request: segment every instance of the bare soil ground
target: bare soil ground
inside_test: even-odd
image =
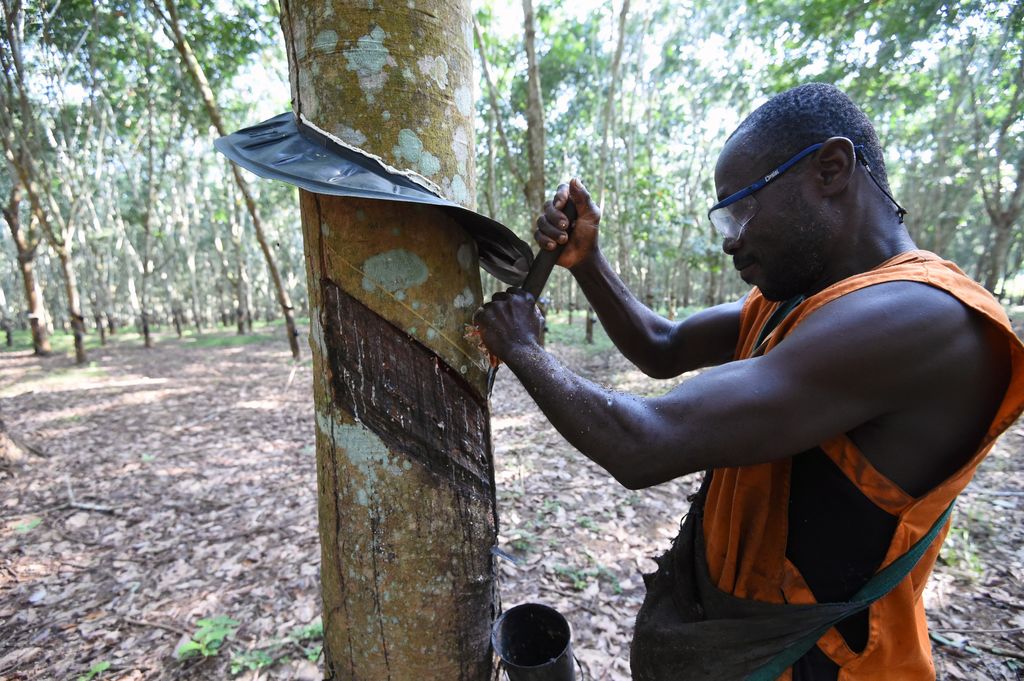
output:
[[[33,450],[17,464],[0,467],[0,679],[227,679],[274,679],[317,679],[318,572],[320,559],[315,516],[314,435],[309,362],[293,364],[276,329],[247,345],[202,347],[168,338],[149,351],[123,342],[93,353],[91,367],[77,370],[66,356],[37,359],[25,353],[0,353],[0,416],[9,434]],[[501,521],[500,546],[519,563],[500,562],[503,606],[536,600],[556,607],[572,622],[575,649],[588,679],[628,680],[628,647],[633,618],[644,594],[640,573],[653,570],[652,557],[667,548],[698,479],[690,477],[638,493],[618,488],[603,471],[578,455],[550,428],[509,371],[502,370],[491,402]],[[934,645],[939,679],[1020,679],[1024,661],[1024,423],[1007,433],[959,502],[942,560],[926,593],[932,627],[943,642]],[[626,392],[657,393],[669,386],[649,380],[614,354],[555,345],[551,350],[588,377]],[[200,618],[231,616],[239,625],[215,656],[178,660],[174,650],[196,633]],[[101,662],[110,668],[89,678]]]

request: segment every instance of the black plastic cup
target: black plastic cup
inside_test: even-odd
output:
[[[575,681],[574,659],[571,646],[571,634],[569,624],[561,614],[551,607],[534,603],[525,603],[512,608],[499,616],[492,629],[491,642],[504,665],[510,681]]]

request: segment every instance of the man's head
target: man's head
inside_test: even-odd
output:
[[[719,206],[710,216],[725,238],[723,244],[746,282],[756,284],[768,299],[779,300],[810,291],[829,279],[831,261],[843,257],[842,244],[854,240],[852,221],[863,222],[862,205],[882,200],[889,209],[887,177],[877,136],[866,116],[847,96],[831,85],[812,83],[779,94],[753,112],[729,138],[719,158],[715,174]],[[869,166],[874,180],[863,166]]]
[[[739,136],[750,135],[760,140],[767,162],[774,168],[802,149],[833,137],[846,137],[863,148],[863,157],[876,177],[886,190],[890,192],[882,150],[873,126],[861,109],[844,93],[834,86],[822,83],[809,83],[791,89],[777,95],[751,113],[730,136],[729,141]]]

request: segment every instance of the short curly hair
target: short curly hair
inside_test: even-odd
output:
[[[807,83],[778,94],[752,112],[730,136],[751,135],[756,139],[770,140],[770,149],[766,150],[774,165],[780,164],[800,150],[834,136],[843,136],[864,147],[861,151],[874,176],[890,194],[883,153],[874,128],[862,110],[844,93],[833,85],[822,83]]]

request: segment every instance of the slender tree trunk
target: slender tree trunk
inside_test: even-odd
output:
[[[625,28],[630,6],[630,0],[624,0],[619,16],[618,37],[609,75],[608,88],[603,107],[601,119],[601,143],[595,195],[602,208],[608,207],[608,167],[610,159],[611,141],[614,136],[615,121],[617,117],[616,105],[617,89],[625,40]],[[620,277],[627,286],[631,286],[631,271],[628,263],[629,251],[627,225],[621,223],[615,233],[617,247],[614,261]],[[619,211],[605,210],[606,219],[612,219],[612,215],[622,215]]]
[[[92,297],[93,317],[94,326],[100,337],[101,346],[105,346],[107,342],[106,337],[106,330],[103,321],[102,308],[98,302],[97,298],[94,296]]]
[[[990,249],[986,249],[985,262],[983,267],[985,275],[983,284],[986,289],[994,294],[1005,273],[1005,267],[1009,254],[1013,224],[1012,220],[999,220],[993,219],[991,227],[994,233]]]
[[[283,281],[264,230],[262,221],[251,188],[238,167],[232,164],[232,174],[242,195],[253,225],[254,231],[276,290],[278,302],[285,320],[286,331],[293,358],[297,360],[300,356],[300,352],[292,302]],[[204,72],[182,30],[178,18],[175,0],[164,0],[165,13],[160,13],[170,37],[181,57],[185,68],[191,76],[204,103],[211,121],[220,136],[228,134],[221,116],[218,104]],[[155,0],[151,1],[156,8]]]
[[[1021,51],[1007,87],[1012,94],[1001,116],[994,120],[983,118],[978,106],[980,99],[969,66],[969,61],[965,60],[965,80],[971,84],[972,95],[969,99],[974,117],[975,150],[979,157],[993,151],[996,162],[991,179],[983,177],[979,182],[985,207],[991,221],[991,233],[978,266],[985,288],[994,294],[1004,274],[1009,252],[1013,228],[1024,212],[1024,159],[1018,155],[1009,170],[1013,178],[1004,176],[1003,165],[1011,155],[1009,149],[1019,144],[1020,107],[1024,104],[1024,51]],[[1020,23],[1020,12],[1014,12],[1009,21]],[[990,63],[999,63],[999,58],[992,54]],[[990,141],[994,134],[994,146]]]
[[[599,170],[595,189],[600,205],[604,204],[606,197],[606,174],[609,155],[609,140],[620,67],[625,39],[625,28],[630,6],[630,0],[624,0],[619,17],[619,30],[618,39],[611,67],[607,95],[605,99],[602,117],[602,136],[599,161]]]
[[[56,248],[65,283],[65,291],[68,304],[67,308],[74,340],[76,363],[83,364],[87,361],[84,345],[84,339],[85,331],[76,273],[73,265],[70,250],[66,247]]]
[[[487,157],[486,175],[487,181],[487,207],[489,216],[496,218],[497,214],[498,201],[497,192],[497,178],[495,158],[494,134],[497,117],[497,112],[493,107],[489,109],[488,120]]]
[[[5,342],[8,347],[13,346],[12,325],[8,308],[6,294],[2,286],[0,286],[0,329],[4,330],[5,338]]]
[[[20,209],[21,193],[19,185],[12,172],[12,187],[8,204],[3,208],[3,213],[13,238],[17,255],[18,268],[22,279],[33,346],[33,354],[41,356],[52,353],[45,323],[46,314],[43,299],[35,276],[34,265],[38,238],[31,244],[21,228]]]
[[[188,204],[192,207],[186,211],[182,201],[178,201],[176,207],[179,212],[179,216],[182,234],[182,244],[186,251],[186,266],[188,274],[190,304],[192,319],[197,335],[202,335],[203,329],[203,307],[200,300],[200,291],[197,267],[197,255],[198,247],[196,241],[191,235],[191,223],[200,224],[198,217],[202,204],[194,201]],[[190,196],[195,196],[198,192],[194,177],[187,189]],[[203,198],[205,203],[208,195],[204,192]]]
[[[231,238],[235,257],[235,274],[234,278],[237,316],[236,322],[238,335],[245,335],[247,324],[251,332],[251,317],[249,305],[250,294],[249,277],[245,264],[244,250],[241,238],[241,223],[236,223],[232,228]]]
[[[493,119],[504,153],[509,172],[517,184],[522,188],[524,198],[527,202],[527,211],[536,210],[538,206],[529,204],[529,194],[527,190],[527,181],[519,170],[506,133],[502,119],[496,112],[500,112],[496,88],[493,81],[482,37],[477,23],[474,18],[473,23],[474,34],[488,96]],[[488,152],[493,158],[493,148]],[[495,213],[491,212],[492,218]]]
[[[182,322],[182,313],[180,308],[176,302],[172,307],[172,321],[176,334],[179,339],[183,337]]]
[[[528,211],[539,211],[545,200],[546,192],[544,174],[545,129],[543,104],[541,94],[540,70],[535,45],[535,21],[532,0],[522,0],[524,15],[524,42],[527,55],[527,146],[529,165],[529,170],[525,189]]]
[[[153,273],[153,265],[151,255],[153,214],[155,210],[157,184],[153,154],[154,140],[152,105],[152,97],[147,102],[149,131],[147,137],[147,179],[146,200],[143,217],[143,244],[141,256],[142,266],[142,277],[140,296],[143,335],[145,348],[153,348],[150,326],[151,308],[149,296],[150,286],[150,278]]]
[[[144,341],[144,348],[152,348],[152,342],[150,324],[150,315],[148,307],[148,264],[144,264],[144,270],[142,274],[142,279],[140,301],[140,311],[141,329]],[[149,249],[144,248],[144,257],[147,257],[145,252]]]
[[[495,610],[495,570],[491,553],[496,537],[496,510],[486,394],[486,363],[464,332],[482,298],[474,241],[443,212],[428,206],[322,196],[300,191],[310,309],[316,420],[326,675],[333,679],[432,679],[485,681],[491,677],[490,627]],[[281,22],[287,45],[294,110],[316,125],[397,166],[413,169],[436,183],[444,195],[467,206],[474,201],[471,13],[468,0],[420,0],[372,7],[362,0],[283,0]]]
[[[571,326],[573,323],[573,319],[574,313],[576,306],[576,302],[575,287],[573,286],[573,282],[570,282],[570,286],[568,306],[568,324]]]
[[[93,259],[93,264],[91,276],[92,284],[92,292],[90,296],[93,323],[96,331],[99,335],[101,347],[107,345],[106,330],[104,320],[104,310],[108,309],[107,298],[110,265],[106,258],[106,255],[100,244],[94,240],[87,242]],[[95,222],[98,226],[98,216]]]

